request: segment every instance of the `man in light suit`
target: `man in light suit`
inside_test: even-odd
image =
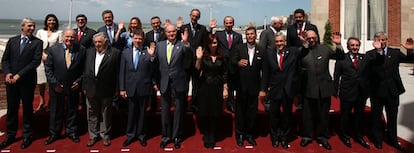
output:
[[[133,48],[128,48],[122,52],[121,58],[119,78],[119,89],[121,97],[128,100],[128,117],[126,135],[127,137],[123,144],[124,148],[130,144],[137,138],[142,146],[147,146],[144,123],[146,106],[150,96],[153,90],[154,66],[152,61],[151,63],[150,57],[146,48],[144,48],[144,32],[141,30],[133,31]],[[153,46],[152,51],[156,49]]]
[[[183,117],[185,111],[184,102],[186,102],[188,87],[188,79],[186,70],[192,66],[192,59],[193,55],[188,40],[188,29],[185,29],[182,35],[182,41],[176,39],[177,31],[175,25],[169,24],[166,28],[166,32],[167,40],[157,43],[155,53],[148,53],[153,57],[153,60],[157,65],[159,76],[157,83],[161,94],[161,108],[162,139],[161,141],[160,148],[165,148],[168,143],[172,140],[174,141],[174,148],[181,148],[182,125]],[[175,106],[173,124],[171,125],[170,107],[172,102]]]
[[[263,72],[263,80],[265,88],[268,93],[267,97],[270,102],[270,132],[272,144],[273,147],[278,147],[280,145],[286,149],[289,147],[288,140],[288,136],[291,130],[293,118],[292,117],[292,108],[293,102],[299,91],[299,66],[301,58],[307,54],[295,47],[287,47],[286,36],[279,32],[274,38],[274,47],[268,48],[264,56],[265,57]]]
[[[304,90],[303,119],[303,134],[300,146],[304,147],[311,143],[314,133],[313,135],[314,129],[316,132],[317,142],[323,146],[326,150],[332,150],[331,146],[328,142],[329,133],[328,132],[329,113],[331,101],[331,98],[335,93],[332,77],[329,72],[329,59],[344,59],[344,53],[340,44],[341,40],[339,32],[332,35],[332,41],[338,46],[334,52],[329,46],[318,44],[318,36],[315,31],[311,30],[306,32],[306,36],[304,39],[301,35],[301,39],[304,45],[304,50],[308,54],[301,59],[301,69],[303,70],[305,82],[303,86]]]
[[[45,70],[49,86],[50,102],[50,112],[49,131],[51,135],[45,142],[45,145],[48,145],[59,139],[62,129],[62,125],[64,112],[66,112],[65,124],[66,130],[65,129],[66,134],[73,142],[78,143],[80,140],[77,134],[77,108],[79,101],[79,95],[84,67],[86,48],[77,42],[75,43],[76,34],[74,30],[69,29],[64,31],[63,38],[63,43],[53,46],[49,49],[47,58],[45,64]],[[65,98],[67,98],[67,104],[65,110]]]
[[[7,137],[0,145],[0,150],[14,143],[18,125],[18,114],[21,100],[23,107],[23,142],[20,147],[21,149],[25,149],[32,143],[31,136],[33,132],[32,128],[33,116],[33,108],[34,92],[36,85],[36,68],[39,66],[43,50],[42,47],[43,42],[34,36],[33,35],[35,28],[35,23],[33,19],[28,18],[24,18],[21,23],[21,34],[17,36],[10,38],[6,46],[2,59],[2,70],[5,75],[6,90],[7,94],[7,116],[6,120],[7,132]]]
[[[123,39],[119,39],[116,41],[115,42],[115,37],[116,33],[118,30],[118,24],[114,23],[114,16],[112,11],[110,10],[104,10],[102,13],[102,18],[105,24],[105,25],[101,27],[96,31],[99,32],[103,32],[107,34],[108,42],[109,45],[118,49],[119,50],[123,49],[125,44],[123,41]],[[127,31],[123,27],[120,33]]]
[[[224,53],[224,57],[226,61],[230,61],[235,51],[235,49],[234,51],[235,46],[243,44],[242,35],[232,30],[232,29],[234,25],[234,18],[230,16],[226,16],[223,21],[225,29],[224,31],[217,31],[216,35],[220,39],[219,46],[223,52]],[[228,110],[234,113],[235,112],[234,103],[234,92],[237,88],[238,78],[238,71],[237,66],[231,64],[231,62],[228,62],[228,93],[229,95],[226,103],[227,109]]]
[[[370,78],[373,83],[371,86],[372,95],[371,98],[372,120],[373,124],[372,126],[373,142],[375,147],[382,150],[382,144],[384,132],[382,125],[383,123],[381,118],[384,106],[385,108],[387,121],[386,122],[386,141],[388,144],[401,151],[405,150],[399,143],[397,137],[397,118],[399,103],[400,103],[399,96],[405,92],[405,90],[399,71],[399,65],[400,61],[405,55],[398,49],[389,47],[387,43],[388,42],[388,38],[386,34],[382,32],[379,32],[374,35],[374,49],[366,53],[372,56],[378,54],[384,58],[383,64],[375,65],[372,69],[372,75]],[[413,43],[411,39],[411,46],[402,46],[407,49],[407,53],[411,53],[410,57],[412,57]]]
[[[269,47],[274,46],[274,38],[277,33],[282,33],[282,30],[281,32],[284,23],[282,18],[277,16],[273,16],[272,18],[271,16],[271,20],[269,28],[261,32],[260,36],[259,45],[266,48],[266,49]]]
[[[89,140],[86,146],[90,147],[95,144],[99,137],[103,138],[103,145],[108,146],[111,144],[110,139],[110,134],[112,125],[112,98],[118,90],[118,83],[120,56],[120,51],[113,47],[109,46],[107,35],[103,32],[99,32],[93,36],[93,39],[95,48],[90,48],[87,52],[83,80],[83,90],[88,99],[87,104],[87,114],[88,122]]]
[[[153,16],[155,17],[152,17],[150,22],[153,29],[145,34],[145,46],[151,46],[153,42],[155,44],[160,41],[166,40],[166,37],[164,28],[161,27],[161,21],[159,17],[157,16]],[[157,91],[153,90],[150,96],[150,102],[149,100],[150,110],[151,112],[155,112],[156,111],[158,106],[157,99]]]
[[[250,27],[245,30],[247,43],[240,45],[236,46],[234,55],[231,60],[232,64],[237,66],[239,73],[239,88],[237,91],[238,95],[236,99],[236,118],[235,122],[236,128],[236,141],[238,146],[243,146],[243,141],[247,140],[250,145],[256,146],[257,144],[254,138],[256,116],[257,112],[258,103],[259,91],[262,91],[261,95],[264,96],[265,95],[264,90],[262,85],[265,85],[260,81],[263,81],[261,75],[262,71],[263,55],[265,49],[260,46],[256,45],[256,30],[254,27]]]
[[[86,49],[93,47],[93,39],[92,41],[93,36],[96,32],[96,31],[88,27],[87,26],[87,17],[83,14],[79,14],[76,16],[77,28],[74,29],[76,34],[75,35],[75,40],[78,40],[82,46],[83,45]]]

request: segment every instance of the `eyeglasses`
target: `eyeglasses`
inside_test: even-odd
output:
[[[77,22],[81,21],[85,21],[85,19],[76,19],[76,21],[79,21]]]
[[[360,46],[360,44],[350,44],[350,46]]]

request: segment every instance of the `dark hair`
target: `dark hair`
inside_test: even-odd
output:
[[[110,13],[113,17],[113,12],[110,10],[104,10],[101,15],[103,18],[104,14]]]
[[[246,32],[250,30],[254,30],[254,33],[256,33],[256,28],[252,26],[248,27],[245,31]]]
[[[131,29],[131,23],[133,20],[137,20],[138,22],[137,29],[143,30],[142,29],[142,24],[139,18],[137,17],[132,17],[130,20],[128,27],[128,31],[132,32]]]
[[[347,41],[347,46],[350,46],[350,40],[356,40],[359,44],[360,45],[361,44],[360,40],[356,37],[349,37]]]
[[[303,15],[304,17],[305,15],[305,11],[302,9],[296,9],[294,12],[294,14],[299,13]]]
[[[203,56],[206,57],[212,56],[210,55],[212,54],[209,46],[212,44],[213,40],[216,40],[218,44],[219,43],[219,39],[216,34],[209,34],[206,40],[205,42],[204,40],[204,45],[203,47],[205,51]],[[219,46],[217,46],[216,55],[218,58],[222,58],[223,56],[223,52]],[[210,59],[209,57],[208,59]]]
[[[193,11],[197,11],[199,14],[199,19],[201,17],[201,13],[199,9],[192,9],[190,12],[190,16]]]
[[[77,20],[77,18],[81,17],[85,18],[85,21],[87,21],[87,19],[86,15],[82,14],[78,14],[75,19]]]
[[[153,16],[150,20],[156,19],[160,19],[160,17],[158,16]]]
[[[42,29],[47,30],[48,30],[47,22],[48,18],[52,17],[56,20],[56,24],[54,26],[52,30],[55,31],[57,31],[59,27],[59,22],[57,17],[55,17],[57,16],[53,14],[49,14],[45,17],[44,24],[44,28]]]
[[[142,29],[137,29],[133,31],[132,32],[133,36],[138,35],[142,35],[140,36],[144,37],[144,31],[143,33]]]

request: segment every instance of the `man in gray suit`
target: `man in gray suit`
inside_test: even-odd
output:
[[[317,142],[322,145],[325,149],[330,150],[332,149],[328,141],[329,134],[328,133],[328,122],[331,98],[335,93],[334,84],[331,76],[329,72],[329,59],[343,59],[345,56],[341,46],[341,39],[339,33],[333,33],[332,40],[337,46],[336,50],[334,51],[326,45],[322,45],[318,43],[318,36],[314,30],[308,30],[305,37],[299,36],[304,46],[304,51],[309,53],[302,58],[301,65],[305,81],[303,86],[304,94],[303,125],[303,137],[300,145],[304,147],[311,143],[314,129],[316,127],[315,131],[316,131]]]
[[[168,143],[173,139],[175,148],[181,148],[182,121],[183,119],[183,114],[185,111],[184,102],[186,102],[186,93],[188,90],[188,78],[186,69],[190,68],[193,54],[191,50],[190,44],[188,41],[188,29],[185,29],[183,34],[181,34],[182,41],[176,40],[177,32],[176,27],[169,23],[166,28],[166,32],[167,40],[161,41],[156,45],[156,53],[148,53],[154,58],[152,59],[157,65],[160,76],[158,81],[159,89],[161,93],[161,108],[162,138],[160,148],[165,148]],[[173,104],[175,105],[173,125],[171,126],[170,106],[172,101],[171,97],[173,97]]]
[[[110,146],[110,135],[112,120],[112,98],[117,91],[117,87],[119,68],[120,51],[117,49],[108,45],[108,40],[107,35],[103,32],[99,32],[93,36],[93,39],[95,48],[91,48],[87,51],[85,64],[83,88],[84,92],[87,97],[87,114],[88,122],[89,140],[86,146],[90,147],[94,145],[98,139],[99,136],[103,138],[103,146]]]
[[[86,49],[77,42],[75,44],[75,30],[69,29],[64,31],[63,40],[65,42],[53,46],[49,49],[47,59],[45,63],[45,68],[47,79],[49,84],[50,102],[50,112],[49,131],[51,135],[45,142],[45,145],[48,145],[59,139],[62,129],[62,125],[64,112],[67,112],[65,122],[66,134],[73,142],[78,143],[80,140],[77,134],[77,108],[79,101],[79,89],[82,79],[82,75],[83,73]],[[67,97],[66,111],[65,109],[65,97]]]
[[[286,34],[281,31],[284,23],[282,18],[277,16],[273,16],[272,18],[271,16],[271,22],[269,28],[263,31],[260,36],[259,45],[266,48],[264,49],[266,49],[269,47],[274,46],[274,42],[276,34],[278,34],[278,33],[286,35]]]
[[[127,138],[122,145],[125,147],[132,143],[134,140],[138,139],[143,147],[147,145],[145,134],[144,123],[146,106],[149,99],[149,95],[153,92],[152,91],[154,67],[147,50],[144,46],[144,32],[141,30],[133,31],[133,48],[128,48],[123,51],[121,57],[120,69],[119,78],[119,88],[121,97],[128,100],[128,113],[127,130],[126,132]],[[154,50],[155,46],[150,49]]]

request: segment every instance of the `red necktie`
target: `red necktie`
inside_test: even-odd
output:
[[[354,55],[353,58],[354,59],[353,63],[355,68],[357,68],[358,62],[358,60],[357,55]]]
[[[282,70],[283,58],[283,53],[281,50],[279,53],[279,66],[280,70]]]
[[[228,40],[227,38],[228,42],[228,49],[230,49],[232,45],[232,38],[230,33],[228,33]]]
[[[302,26],[304,25],[298,25],[299,31],[298,35],[302,35],[303,30],[302,32]]]
[[[78,36],[77,37],[79,42],[80,38],[81,40],[82,34],[83,33],[81,29],[79,29]]]

